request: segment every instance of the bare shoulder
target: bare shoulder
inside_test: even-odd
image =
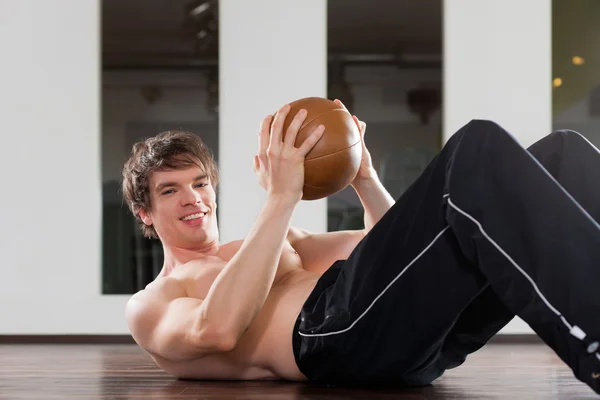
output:
[[[156,306],[160,303],[167,303],[178,298],[189,297],[196,297],[191,295],[187,289],[190,280],[197,281],[201,276],[212,272],[212,269],[221,267],[225,263],[221,258],[214,256],[206,256],[201,258],[193,260],[177,268],[167,276],[160,276],[150,283],[143,289],[133,295],[128,302],[127,307],[128,311],[134,311],[148,307],[152,307]]]
[[[128,301],[125,308],[127,322],[134,337],[136,332],[141,332],[148,331],[148,326],[154,324],[156,319],[160,316],[161,311],[164,307],[175,299],[187,297],[187,293],[184,284],[181,280],[171,276],[157,278],[145,287],[146,288],[135,293]]]
[[[310,232],[304,229],[298,227],[292,226],[291,225],[289,229],[288,228],[287,239],[293,246],[294,242],[295,242],[301,239],[306,238],[309,234],[310,236]]]
[[[291,245],[301,257],[303,266],[308,271],[320,274],[324,273],[335,261],[347,259],[358,244],[365,236],[365,230],[352,230],[316,233],[303,229],[295,227],[291,227],[288,232],[287,238]]]

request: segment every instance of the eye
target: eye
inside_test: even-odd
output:
[[[200,183],[196,184],[196,187],[204,187],[208,184],[204,183]]]
[[[172,189],[168,189],[170,190],[167,190],[163,192],[162,191],[162,195],[167,195],[175,192],[174,191],[173,189]]]

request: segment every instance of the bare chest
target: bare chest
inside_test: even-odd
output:
[[[219,251],[218,257],[224,261],[222,267],[217,267],[209,269],[199,269],[186,271],[183,281],[186,283],[186,289],[189,296],[201,299],[205,298],[211,286],[220,272],[239,250],[243,242],[241,241],[235,241],[222,246]],[[290,273],[303,271],[302,259],[287,240],[284,245],[277,269],[273,287],[277,287],[281,283],[282,279]]]

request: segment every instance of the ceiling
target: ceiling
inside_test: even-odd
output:
[[[206,24],[205,20],[194,25],[185,15],[193,0],[102,0],[102,41],[103,63],[106,68],[125,68],[190,67],[217,60],[217,50],[216,45],[201,52],[196,37],[200,25]],[[328,0],[328,45],[330,56],[335,54],[356,55],[372,54],[383,55],[432,55],[440,60],[442,48],[442,0]]]

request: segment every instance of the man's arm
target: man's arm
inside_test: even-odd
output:
[[[204,319],[220,335],[228,338],[226,342],[236,343],[245,332],[263,306],[271,289],[295,208],[301,199],[304,176],[304,163],[306,155],[320,139],[324,131],[324,126],[320,125],[308,136],[298,148],[294,145],[297,134],[307,114],[305,110],[300,110],[293,118],[286,131],[285,141],[283,137],[283,124],[290,107],[286,105],[278,111],[273,121],[270,115],[262,121],[259,137],[259,150],[254,159],[254,170],[259,179],[259,183],[267,192],[267,200],[250,232],[238,251],[219,274],[212,285],[203,303]]]
[[[357,193],[365,211],[365,234],[369,232],[371,229],[379,220],[391,207],[395,202],[393,198],[380,181],[372,162],[372,158],[366,146],[365,139],[366,127],[366,123],[359,120],[354,114],[352,117],[358,128],[361,136],[362,152],[361,160],[357,174],[351,184]],[[348,111],[341,101],[333,100]]]
[[[294,227],[290,229],[288,238],[291,244],[301,257],[304,269],[320,274],[324,273],[335,261],[347,259],[357,245],[394,203],[394,200],[381,183],[374,172],[371,177],[353,183],[353,187],[357,193],[365,211],[364,222],[366,228],[359,230],[352,230],[321,233],[313,233]]]
[[[217,353],[231,350],[232,344],[211,333],[208,324],[204,323],[202,308],[203,300],[187,297],[184,285],[176,279],[168,277],[157,279],[145,289],[135,294],[128,302],[126,308],[126,318],[131,333],[136,342],[149,353],[173,361],[182,361],[194,359]]]
[[[243,335],[262,307],[272,286],[285,241],[286,235],[290,225],[296,202],[274,199],[268,199],[251,230],[238,251],[219,274],[212,285],[203,304],[205,321],[219,331],[218,335],[228,337],[227,341],[235,343]]]
[[[289,234],[289,240],[302,259],[304,268],[310,271],[322,274],[337,260],[347,259],[356,246],[362,239],[391,207],[395,201],[380,181],[373,166],[371,156],[366,147],[364,139],[366,128],[366,124],[353,115],[353,119],[357,125],[361,135],[362,147],[362,154],[358,172],[351,185],[356,192],[364,208],[364,229],[352,231],[342,231],[316,234],[293,228]],[[339,100],[334,101],[345,108]]]
[[[355,181],[352,185],[356,192],[364,208],[364,234],[368,233],[372,228],[391,207],[396,202],[385,188],[379,179],[375,170],[372,170],[371,174],[366,178]]]

